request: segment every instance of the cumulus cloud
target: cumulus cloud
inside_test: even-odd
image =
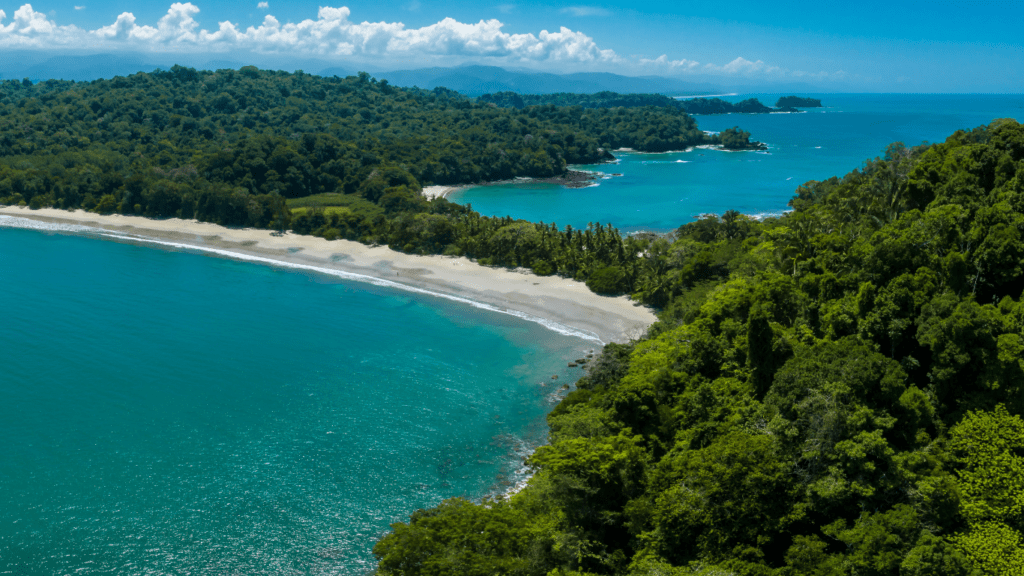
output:
[[[696,61],[685,59],[671,60],[664,54],[652,59],[640,57],[637,62],[642,66],[648,67],[663,73],[680,73],[704,75],[729,76],[740,76],[764,79],[774,79],[791,78],[838,81],[849,79],[849,74],[843,71],[814,73],[802,71],[795,71],[780,67],[767,64],[761,60],[751,61],[740,56],[723,65],[709,63],[702,65]]]
[[[27,4],[19,8],[10,24],[4,25],[6,15],[0,10],[0,48],[10,46],[46,48],[56,43],[84,48],[125,48],[155,51],[215,51],[248,50],[267,53],[292,53],[381,56],[402,55],[453,55],[473,57],[496,57],[514,61],[616,62],[620,60],[613,50],[602,49],[586,34],[563,27],[553,32],[543,30],[538,33],[512,34],[503,31],[503,23],[495,19],[464,23],[451,18],[420,28],[408,28],[401,22],[351,22],[349,8],[320,7],[316,19],[284,24],[268,13],[260,25],[243,29],[229,21],[220,22],[214,31],[202,28],[196,18],[201,9],[190,2],[175,2],[155,25],[140,24],[132,12],[123,12],[112,24],[93,30],[84,30],[71,26],[58,26]],[[269,7],[265,1],[257,7]]]
[[[34,37],[50,35],[57,31],[58,27],[48,20],[44,13],[35,11],[30,4],[25,4],[14,13],[14,22],[11,24],[17,32],[26,36]]]
[[[657,58],[653,59],[640,58],[640,64],[645,65],[663,67],[672,70],[691,71],[695,69],[699,66],[699,62],[685,59],[675,60],[669,60],[667,55],[663,54]]]
[[[711,64],[705,65],[705,69],[710,72],[727,74],[732,75],[744,75],[748,76],[756,74],[770,74],[784,71],[777,66],[769,66],[760,60],[753,62],[741,57],[738,57],[732,61],[722,66]]]
[[[562,9],[558,12],[571,14],[578,17],[591,16],[605,16],[609,14],[609,11],[603,8],[590,6],[569,6]]]
[[[257,8],[262,9],[269,9],[269,3],[265,1],[262,1],[257,4]]]
[[[789,72],[775,66],[770,66],[759,60],[753,62],[742,57],[738,57],[727,64],[719,65],[708,63],[701,66],[699,62],[687,59],[671,60],[664,54],[654,59],[640,58],[639,64],[659,68],[666,71],[685,72],[735,76],[772,75],[783,75]]]
[[[31,47],[42,46],[51,47],[59,45],[63,46],[73,42],[74,38],[81,36],[82,31],[74,26],[58,26],[47,18],[45,13],[35,11],[30,4],[25,4],[15,11],[11,22],[5,24],[7,17],[6,11],[0,10],[0,47]]]

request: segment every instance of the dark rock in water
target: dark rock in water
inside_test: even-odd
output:
[[[586,362],[587,361],[585,358],[581,358],[574,361],[577,363],[581,363],[581,364]]]
[[[742,143],[735,143],[731,145],[723,145],[722,148],[726,150],[735,151],[764,151],[768,150],[768,146],[761,142],[753,141]]]
[[[571,362],[566,366],[571,367],[577,367],[577,364],[572,362]]]
[[[533,181],[559,184],[568,188],[581,188],[590,186],[600,177],[599,173],[569,169],[561,176],[534,179]]]
[[[554,375],[550,378],[553,380],[557,380],[558,378],[558,376],[556,375]]]

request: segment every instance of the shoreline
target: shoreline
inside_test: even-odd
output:
[[[105,231],[107,239],[132,243],[155,243],[179,249],[194,249],[207,254],[293,269],[303,269],[448,299],[533,321],[555,331],[600,343],[623,342],[640,336],[657,318],[649,308],[637,305],[626,296],[610,297],[594,294],[581,282],[556,276],[537,276],[524,271],[482,266],[464,257],[422,256],[401,253],[384,246],[373,247],[349,240],[331,240],[288,232],[281,234],[267,229],[233,228],[193,220],[173,219],[156,220],[139,216],[103,215],[77,210],[73,212],[52,208],[32,210],[26,207],[0,206],[0,216],[9,216],[50,223],[86,226]]]
[[[447,198],[451,195],[473,188],[513,184],[540,183],[556,184],[572,189],[584,188],[592,186],[601,179],[600,173],[573,169],[568,169],[565,175],[539,178],[535,177],[518,177],[511,179],[492,181],[487,181],[474,184],[468,184],[449,186],[428,186],[423,188],[421,194],[429,200],[436,198]],[[604,164],[610,164],[615,162],[607,162]]]
[[[423,187],[421,193],[427,200],[432,200],[436,198],[445,198],[454,193],[459,192],[472,186],[470,185],[460,185],[448,186],[436,185]]]

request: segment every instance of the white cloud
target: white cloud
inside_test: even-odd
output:
[[[751,75],[759,73],[770,73],[782,71],[777,67],[769,66],[760,60],[753,62],[741,57],[737,57],[736,59],[722,66],[711,64],[705,65],[705,69],[710,72],[721,73],[732,75]]]
[[[649,65],[665,67],[671,70],[691,71],[699,66],[699,62],[685,59],[675,60],[669,60],[666,54],[664,54],[655,59],[650,59],[642,58],[638,61],[643,65]]]
[[[620,58],[612,50],[602,49],[586,34],[563,27],[554,32],[543,30],[538,33],[512,34],[503,31],[503,23],[495,19],[466,23],[449,18],[422,28],[407,28],[402,22],[351,23],[349,8],[320,7],[316,18],[293,23],[282,23],[269,13],[259,26],[251,26],[243,30],[230,21],[223,21],[212,31],[201,27],[196,18],[201,9],[190,2],[175,2],[155,25],[140,24],[132,12],[123,12],[112,24],[93,30],[83,30],[73,26],[58,26],[27,4],[16,10],[12,24],[3,25],[5,14],[0,10],[0,48],[13,46],[44,48],[59,44],[63,47],[165,51],[217,51],[248,50],[267,53],[290,53],[389,56],[427,55],[442,56],[494,57],[514,61],[619,62]]]
[[[78,10],[83,10],[87,7],[83,6],[79,6],[77,5],[73,7],[75,8],[73,9]]]
[[[559,12],[564,14],[567,13],[578,17],[593,16],[605,16],[609,14],[609,11],[603,8],[590,6],[571,6],[560,9]]]
[[[30,36],[43,36],[53,34],[57,29],[56,25],[49,21],[44,13],[34,11],[30,4],[25,4],[14,13],[14,26],[18,33]]]
[[[262,1],[257,4],[257,8],[262,9],[269,9],[269,3],[266,1]]]
[[[46,14],[34,10],[30,4],[25,4],[15,11],[12,20],[9,24],[3,24],[7,17],[6,12],[0,9],[0,47],[44,47],[65,46],[81,35],[83,31],[73,26],[58,26],[48,19]]]
[[[200,39],[195,30],[199,25],[192,16],[199,12],[199,8],[189,3],[173,3],[167,14],[160,19],[156,27],[136,24],[136,17],[130,12],[121,13],[114,24],[96,29],[90,33],[109,40],[132,40],[152,46],[157,46],[161,44],[194,44]],[[209,34],[204,30],[198,34]]]
[[[821,81],[839,81],[848,79],[850,75],[843,71],[810,73],[803,71],[793,71],[776,66],[771,66],[760,60],[751,61],[742,57],[738,57],[724,65],[709,63],[702,65],[698,62],[686,59],[671,60],[665,54],[653,59],[640,57],[637,62],[642,66],[654,68],[662,72],[677,73],[710,74],[720,76],[734,76],[755,77],[761,79],[780,79],[787,78],[810,79]]]
[[[749,76],[759,74],[783,74],[788,72],[774,66],[769,66],[760,60],[753,62],[742,57],[738,57],[725,65],[719,65],[708,63],[701,66],[699,62],[687,59],[671,60],[665,54],[653,59],[639,58],[640,65],[659,68],[666,71],[679,72],[709,73],[719,75],[729,75],[734,76],[738,75]]]

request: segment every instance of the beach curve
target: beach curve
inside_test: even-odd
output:
[[[581,282],[556,276],[537,276],[521,270],[482,266],[464,257],[410,255],[381,246],[373,247],[349,240],[327,240],[318,237],[250,228],[231,228],[209,223],[180,219],[155,219],[117,214],[101,215],[80,210],[70,211],[48,208],[33,210],[23,207],[0,207],[0,215],[71,226],[84,226],[106,232],[103,236],[116,241],[142,243],[151,242],[179,249],[193,249],[212,255],[295,269],[301,269],[444,298],[537,322],[552,330],[601,343],[629,341],[642,335],[657,318],[649,307],[637,305],[626,296],[611,297],[594,294]],[[82,233],[81,229],[70,228],[63,232]]]

